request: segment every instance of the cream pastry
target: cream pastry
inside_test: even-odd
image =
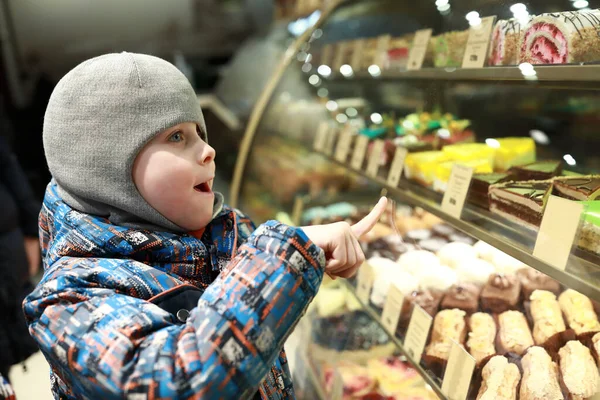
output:
[[[598,369],[591,354],[590,350],[578,341],[572,340],[559,350],[561,376],[564,384],[570,395],[570,398],[574,400],[584,400],[593,396],[598,392],[599,376]]]
[[[386,299],[391,285],[394,285],[405,295],[409,294],[419,289],[419,280],[407,272],[396,268],[396,270],[378,276],[374,282],[370,299],[371,303],[382,309]]]
[[[453,341],[463,345],[466,335],[466,323],[465,318],[466,314],[463,310],[455,309],[449,309],[438,312],[434,319],[431,341],[426,350],[426,355],[435,356],[442,359],[447,360]]]
[[[521,381],[520,392],[520,400],[565,400],[561,390],[558,379],[558,368],[549,355],[542,347],[535,346],[530,348],[522,359],[523,377]]]
[[[457,266],[456,270],[458,281],[471,283],[479,285],[484,285],[488,280],[490,275],[495,272],[494,266],[490,263],[484,260],[476,258],[465,260]]]
[[[510,352],[520,355],[524,354],[527,349],[535,344],[525,316],[521,312],[511,310],[500,314],[498,318],[499,323],[498,344],[504,354]]]
[[[518,368],[515,364],[509,363],[505,357],[501,356],[496,356],[491,358],[482,371],[482,383],[476,399],[479,400],[517,400],[517,388],[521,378],[521,375]]]
[[[496,325],[492,316],[486,313],[473,313],[469,320],[469,330],[467,342],[466,344],[470,354],[475,358],[477,364],[488,357],[496,354],[495,345],[494,346],[497,330]]]
[[[478,241],[473,245],[473,249],[476,251],[478,258],[482,259],[491,263],[493,259],[495,253],[500,251],[494,247],[483,241]]]
[[[446,266],[436,266],[438,267],[425,268],[420,271],[417,271],[417,277],[420,281],[420,287],[422,290],[445,291],[458,282],[456,271]]]
[[[513,274],[520,269],[528,267],[528,266],[520,261],[509,255],[501,251],[497,250],[494,254],[492,259],[492,263],[496,268],[497,273]]]
[[[438,257],[434,254],[428,251],[422,250],[412,250],[414,251],[409,251],[399,257],[398,262],[400,268],[416,276],[417,276],[419,272],[425,269],[434,268],[440,265]]]
[[[543,290],[535,290],[530,297],[530,305],[531,315],[534,323],[533,334],[534,341],[538,345],[542,345],[550,338],[556,334],[565,331],[566,327],[562,315],[560,307],[555,295],[551,292]]]
[[[600,332],[600,324],[590,299],[584,295],[572,289],[568,289],[559,296],[558,301],[561,309],[565,317],[569,327],[574,330],[577,335],[580,335],[584,333],[596,332]]]
[[[462,263],[471,259],[477,258],[477,254],[472,245],[460,242],[453,242],[447,244],[443,247],[440,250],[437,254],[439,258],[442,265],[446,265],[456,270]]]

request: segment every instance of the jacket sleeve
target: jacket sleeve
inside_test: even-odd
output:
[[[257,229],[240,248],[237,254],[223,272],[205,291],[185,324],[177,326],[171,315],[150,302],[126,295],[123,288],[136,284],[134,273],[129,284],[115,284],[113,289],[100,288],[94,277],[105,274],[116,282],[108,269],[98,268],[99,264],[118,260],[79,259],[76,265],[61,267],[60,261],[52,266],[36,289],[25,301],[24,308],[32,334],[56,373],[78,393],[89,398],[113,399],[138,395],[143,398],[243,399],[252,395],[278,355],[285,341],[315,295],[323,277],[324,255],[322,250],[310,242],[301,229],[289,227],[276,222],[268,222]]]
[[[36,200],[27,177],[19,164],[17,159],[10,150],[5,140],[0,136],[0,181],[6,186],[13,197],[19,209],[19,216],[20,226],[25,236],[38,237],[38,217],[41,207],[41,203]]]

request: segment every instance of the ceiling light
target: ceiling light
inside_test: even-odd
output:
[[[328,77],[330,76],[332,71],[330,67],[326,65],[320,65],[317,70],[317,71],[320,75],[324,77]]]
[[[583,8],[588,7],[589,3],[587,0],[578,0],[574,2],[573,3],[573,7],[579,9]]]
[[[370,117],[371,121],[375,124],[380,124],[383,122],[383,118],[381,114],[377,113],[372,113]]]
[[[576,160],[569,154],[567,154],[562,157],[569,166],[575,166],[576,164]]]
[[[348,77],[354,76],[353,75],[353,70],[351,66],[347,64],[345,64],[340,67],[340,72],[343,76]]]

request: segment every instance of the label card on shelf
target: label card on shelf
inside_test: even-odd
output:
[[[353,153],[351,160],[351,167],[356,170],[362,170],[362,168],[368,147],[369,142],[369,138],[367,136],[358,134],[356,141]]]
[[[320,123],[315,136],[313,144],[313,149],[317,152],[324,152],[326,142],[329,129],[329,123],[325,122]]]
[[[460,164],[454,164],[441,205],[442,210],[448,214],[458,219],[460,219],[473,174],[473,168],[468,167]]]
[[[417,304],[414,307],[408,328],[404,344],[404,348],[407,354],[412,358],[414,362],[418,364],[421,359],[431,327],[433,319],[422,307]]]
[[[357,278],[357,285],[356,294],[359,300],[364,304],[369,304],[369,299],[375,276],[374,275],[372,267],[368,263],[363,263],[363,265],[359,268]]]
[[[377,48],[375,56],[373,62],[373,64],[380,67],[384,65],[384,62],[387,58],[387,53],[390,46],[391,35],[383,35],[378,37],[377,44]]]
[[[466,400],[467,397],[476,363],[475,359],[461,346],[457,343],[453,341],[442,384],[442,392],[449,400]]]
[[[378,173],[379,168],[382,157],[382,155],[385,145],[384,141],[379,139],[374,141],[368,161],[366,172],[369,177],[376,178]]]
[[[470,27],[468,39],[462,65],[463,68],[481,68],[485,65],[488,54],[488,48],[490,44],[492,31],[496,20],[496,16],[489,17],[480,18],[480,24]]]
[[[393,161],[391,165],[390,170],[387,181],[387,184],[392,187],[397,187],[400,181],[402,174],[404,166],[404,162],[406,157],[408,153],[408,149],[401,147],[396,147]]]
[[[365,43],[365,39],[357,39],[359,40],[355,40],[353,45],[354,47],[352,54],[352,58],[350,62],[350,64],[354,72],[360,71],[361,67],[363,51]]]
[[[338,142],[336,147],[335,156],[334,158],[338,161],[342,163],[346,163],[350,150],[351,144],[355,134],[351,126],[346,126],[342,131],[339,136]]]
[[[579,231],[584,207],[582,203],[578,201],[574,201],[551,195],[548,200],[543,216],[533,252],[534,256],[561,270],[566,269],[568,259],[572,249],[573,243]]]
[[[334,147],[335,145],[336,139],[339,133],[338,128],[332,126],[328,129],[323,152],[327,155],[329,156],[333,156]]]
[[[404,294],[398,289],[396,285],[392,284],[388,291],[381,317],[382,325],[392,334],[396,333],[397,326],[400,319],[404,298]]]
[[[416,31],[410,51],[408,59],[407,70],[416,70],[421,69],[424,61],[429,44],[432,33],[432,29],[425,29]]]
[[[330,398],[333,400],[343,400],[344,389],[344,385],[342,377],[339,371],[340,370],[335,369],[334,372],[333,377],[330,394]]]

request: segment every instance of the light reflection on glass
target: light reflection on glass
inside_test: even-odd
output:
[[[372,65],[368,67],[368,73],[374,77],[377,77],[381,75],[381,70],[379,66],[377,65]]]
[[[320,85],[321,81],[321,80],[318,75],[314,74],[309,77],[309,83],[315,86],[316,86]]]
[[[330,67],[326,65],[320,65],[317,70],[317,71],[321,76],[326,77],[326,78],[330,76],[332,71]]]
[[[341,113],[337,115],[336,118],[337,121],[342,124],[347,122],[348,121],[348,117],[344,114]]]
[[[370,116],[371,121],[375,124],[380,124],[383,122],[383,118],[381,114],[377,113],[372,113]]]
[[[354,76],[353,75],[353,70],[351,66],[347,64],[345,64],[340,67],[340,72],[343,76],[348,77]]]
[[[337,110],[338,109],[338,105],[336,101],[331,100],[327,102],[326,105],[327,110],[331,111],[332,112]]]
[[[576,164],[576,160],[569,154],[565,154],[563,157],[563,158],[568,165],[571,166],[575,166]]]

